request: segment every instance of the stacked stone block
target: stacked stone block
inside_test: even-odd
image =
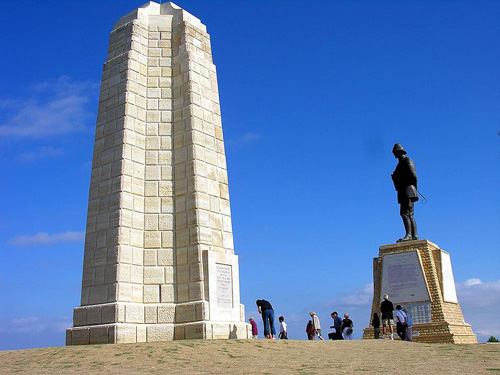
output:
[[[373,276],[374,292],[372,304],[371,316],[376,312],[380,314],[382,275],[382,264],[384,255],[416,251],[421,261],[425,280],[430,298],[431,314],[431,323],[414,324],[412,331],[418,332],[418,336],[413,336],[413,341],[429,343],[455,343],[460,344],[477,343],[477,339],[472,330],[471,326],[465,322],[459,303],[445,301],[443,295],[440,249],[437,245],[427,240],[421,240],[381,246],[379,250],[379,257],[373,259]],[[373,327],[364,328],[363,339],[374,339]]]
[[[239,301],[238,264],[233,245],[227,176],[215,66],[212,61],[210,41],[206,28],[198,19],[171,3],[159,4],[151,2],[122,18],[111,33],[107,61],[104,65],[96,131],[87,223],[81,305],[74,312],[74,327],[67,330],[67,344],[78,344],[151,341],[192,338],[248,338],[248,325],[244,323],[243,308]],[[217,303],[216,264],[227,264],[232,268],[232,307],[220,307]]]

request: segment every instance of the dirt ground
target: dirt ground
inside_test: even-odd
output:
[[[380,374],[500,374],[500,345],[492,344],[459,345],[443,344],[423,344],[384,340],[326,341],[242,340],[224,340],[212,341],[190,340],[171,342],[60,347],[0,352],[0,374],[190,374],[353,374],[357,373]]]

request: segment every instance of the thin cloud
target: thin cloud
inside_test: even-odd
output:
[[[90,170],[92,166],[92,160],[86,162],[81,165],[81,168],[85,170]]]
[[[247,143],[255,141],[261,138],[262,137],[258,134],[254,133],[246,133],[238,140],[243,143]]]
[[[362,307],[367,307],[365,306],[371,307],[373,296],[373,283],[368,283],[362,288],[354,291],[350,293],[340,293],[339,295],[340,299],[339,300],[340,304],[346,307],[353,307],[357,308]]]
[[[458,299],[464,315],[465,321],[471,325],[474,331],[478,336],[479,341],[485,341],[491,336],[500,337],[500,311],[498,308],[498,301],[500,301],[500,280],[488,282],[484,282],[477,278],[473,278],[461,283],[457,283],[457,291]]]
[[[467,287],[469,287],[470,286],[483,284],[481,280],[477,278],[472,278],[467,280],[462,284]]]
[[[50,80],[32,85],[26,98],[5,100],[0,102],[0,114],[5,120],[0,123],[0,137],[14,137],[35,138],[79,132],[89,128],[90,122],[94,115],[89,107],[90,99],[96,92],[99,87],[97,83],[85,81],[74,81],[65,75],[56,80]]]
[[[19,159],[27,162],[40,159],[56,157],[65,153],[62,149],[58,149],[51,146],[47,147],[39,147],[31,151],[23,153],[19,155]]]
[[[249,132],[244,134],[240,137],[235,139],[230,139],[226,141],[228,145],[244,145],[252,143],[258,140],[263,137],[261,135],[256,133]]]
[[[0,322],[0,332],[3,333],[19,334],[30,333],[35,333],[39,334],[46,331],[62,333],[64,332],[66,328],[70,327],[72,322],[70,317],[62,317],[47,319],[32,316],[28,317],[16,318]]]
[[[321,306],[324,307],[335,305],[340,305],[346,308],[361,308],[366,307],[371,308],[371,305],[373,297],[373,283],[368,283],[363,287],[352,291],[346,292],[341,292],[337,293],[334,299],[325,301],[321,303]]]
[[[67,231],[68,232],[49,234],[45,232],[40,232],[34,235],[30,236],[17,236],[9,241],[9,244],[16,246],[25,246],[37,244],[51,244],[73,242],[83,242],[85,236],[85,232]]]

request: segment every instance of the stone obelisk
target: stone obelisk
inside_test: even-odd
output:
[[[106,343],[144,342],[183,339],[249,338],[249,325],[244,322],[244,307],[240,304],[238,258],[234,253],[228,184],[216,71],[212,59],[209,35],[200,20],[172,3],[159,4],[150,2],[119,19],[110,35],[109,50],[102,77],[89,198],[82,283],[81,306],[74,310],[73,328],[67,329],[67,345]]]

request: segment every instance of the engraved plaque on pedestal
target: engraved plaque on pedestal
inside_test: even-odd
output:
[[[406,303],[429,301],[428,289],[424,277],[423,271],[419,257],[415,251],[386,255],[383,259],[383,271],[382,276],[381,301],[384,294],[388,294],[393,302],[401,304]]]
[[[449,302],[457,303],[458,301],[453,274],[451,263],[450,254],[442,250],[440,254],[441,256],[442,279],[443,291],[443,297],[444,301]]]

